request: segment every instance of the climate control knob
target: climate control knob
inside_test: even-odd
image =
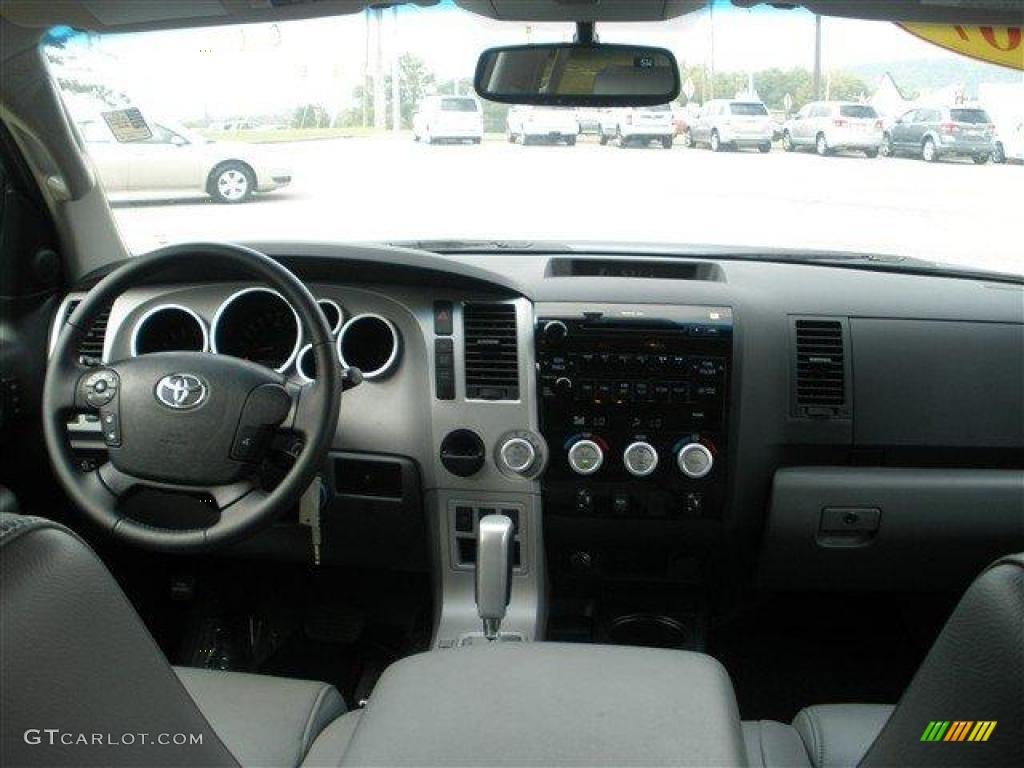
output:
[[[575,473],[582,475],[591,475],[601,468],[604,458],[604,451],[598,443],[589,439],[581,439],[574,443],[568,451],[568,462]]]
[[[697,441],[683,446],[677,453],[677,464],[681,472],[687,477],[693,479],[703,478],[711,472],[714,462],[713,455],[708,447]]]
[[[504,468],[515,474],[524,476],[529,475],[538,460],[537,451],[530,441],[522,437],[512,437],[504,442],[499,449],[499,457]]]
[[[647,442],[639,441],[631,444],[626,448],[623,454],[623,460],[625,467],[630,474],[636,477],[646,477],[654,472],[658,464],[659,457],[655,448]]]

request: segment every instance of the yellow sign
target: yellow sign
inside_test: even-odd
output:
[[[911,23],[900,23],[901,27],[915,36],[942,47],[972,58],[1024,71],[1024,43],[1021,26],[1004,26],[1000,27]]]

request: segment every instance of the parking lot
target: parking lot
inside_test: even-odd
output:
[[[1021,195],[1024,167],[975,165],[968,160],[929,164],[913,159],[867,159],[857,153],[824,158],[808,153],[711,152],[705,149],[601,147],[589,136],[574,147],[510,145],[490,136],[482,145],[421,145],[405,136],[273,144],[264,147],[292,169],[292,185],[240,205],[219,205],[206,200],[116,203],[115,215],[129,247],[137,253],[168,242],[202,239],[384,241],[443,238],[565,240],[714,244],[847,250],[914,256],[948,263],[1020,273],[1024,270],[1021,239]]]

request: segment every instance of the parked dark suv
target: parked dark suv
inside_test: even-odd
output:
[[[994,126],[988,114],[982,109],[974,107],[924,107],[908,112],[899,118],[888,128],[883,138],[883,154],[890,156],[901,154],[918,155],[928,162],[934,162],[946,156],[969,156],[978,164],[987,163],[993,153]]]

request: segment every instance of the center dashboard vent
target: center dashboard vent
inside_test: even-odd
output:
[[[510,303],[466,303],[463,311],[466,398],[501,401],[519,399],[519,378],[516,309],[515,305]]]
[[[796,318],[794,322],[795,354],[794,401],[796,415],[800,417],[825,419],[849,417],[850,412],[850,399],[848,395],[848,360],[843,321],[835,318]]]
[[[94,366],[100,365],[102,361],[106,332],[112,308],[112,303],[103,309],[91,325],[87,334],[80,344],[78,350],[79,362],[85,365]],[[81,302],[80,298],[68,301],[64,316],[60,319],[61,327],[69,319]]]

